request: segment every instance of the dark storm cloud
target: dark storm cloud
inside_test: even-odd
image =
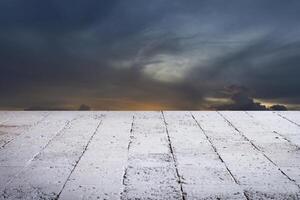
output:
[[[10,28],[17,29],[21,28],[28,29],[32,29],[42,31],[50,31],[51,33],[60,32],[67,32],[78,29],[81,29],[105,18],[111,11],[118,1],[113,0],[109,1],[102,1],[92,0],[88,1],[76,0],[69,0],[61,1],[57,0],[47,1],[30,0],[26,1],[18,0],[4,0],[0,2],[1,28]]]
[[[249,89],[245,87],[236,85],[231,85],[229,86],[224,88],[222,92],[226,95],[230,97],[230,102],[226,104],[214,106],[211,107],[218,110],[287,110],[287,107],[283,105],[277,104],[267,107],[261,103],[256,101],[251,97],[251,93]]]
[[[212,63],[197,70],[193,69],[190,75],[192,81],[196,83],[204,80],[209,81],[209,84],[216,89],[220,87],[232,84],[241,85],[246,85],[254,91],[253,94],[256,98],[275,99],[283,99],[288,98],[291,102],[293,99],[299,102],[299,98],[300,82],[299,78],[300,72],[300,43],[298,42],[283,44],[273,39],[269,39],[269,37],[264,37],[243,48],[231,53],[226,54],[219,58],[215,59]]]
[[[249,95],[249,92],[247,88],[240,86],[232,85],[230,86],[225,88],[224,92],[230,95],[230,98],[232,101],[233,102],[226,105],[217,106],[216,108],[220,110],[267,110],[266,106],[265,106],[258,102],[254,102],[253,97],[252,99]]]
[[[51,107],[73,106],[77,108],[81,103],[86,103],[95,108],[123,108],[109,103],[109,99],[119,103],[126,102],[134,107],[135,103],[149,104],[176,109],[193,109],[202,107],[207,97],[226,97],[222,92],[224,87],[232,84],[243,85],[251,90],[251,98],[272,100],[287,104],[299,104],[300,100],[299,88],[300,42],[299,18],[300,2],[293,0],[286,2],[271,0],[238,1],[192,0],[187,1],[171,0],[156,0],[152,1],[136,0],[129,1],[69,0],[62,1],[58,0],[47,1],[29,0],[1,0],[0,5],[0,108],[18,108],[34,106]]]

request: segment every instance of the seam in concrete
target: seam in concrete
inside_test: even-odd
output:
[[[300,187],[296,182],[296,181],[287,175],[277,164],[273,161],[258,147],[247,137],[236,127],[222,114],[218,111],[217,112],[229,125],[230,126],[236,130],[243,138],[251,144],[254,148],[255,149],[259,152],[281,172],[286,178],[292,182],[300,189]]]
[[[222,158],[220,154],[217,149],[213,143],[211,139],[206,133],[205,131],[197,120],[191,112],[191,115],[194,120],[205,136],[208,141],[212,147],[214,151],[217,155],[219,159],[224,165],[229,174],[236,184],[240,186],[240,182],[237,179],[233,174],[229,168],[226,163]],[[243,190],[243,193],[246,199],[248,200],[250,199],[247,193]]]
[[[133,114],[131,126],[130,132],[128,145],[127,148],[127,165],[124,170],[124,173],[122,177],[122,182],[123,188],[119,195],[120,195],[120,199],[122,199],[123,192],[124,194],[125,192],[127,183],[126,185],[126,182],[128,170],[128,166],[129,152],[131,145],[133,141],[134,136],[133,135],[133,130],[135,117],[134,114]]]
[[[174,151],[170,137],[168,129],[168,125],[165,118],[163,111],[161,111],[161,112],[165,126],[165,128],[167,136],[169,148],[170,152],[172,156],[173,161],[176,173],[177,179],[177,181],[180,187],[180,189],[182,200],[185,200],[186,198],[186,194],[183,189],[183,180],[182,182],[181,177],[179,173],[177,160],[175,156]]]
[[[30,126],[27,130],[23,131],[18,135],[10,140],[6,141],[0,148],[0,151],[5,148],[5,146],[9,144],[11,142],[17,138],[22,135],[22,132],[26,132],[29,131],[38,125],[46,119],[50,114],[49,111],[45,116],[41,117],[43,118],[33,123],[34,124]],[[9,120],[10,119],[6,120],[9,121]]]
[[[5,184],[4,189],[4,195],[6,192],[7,186],[17,177],[22,173],[23,173],[33,160],[37,158],[41,153],[44,149],[46,149],[49,145],[54,139],[56,137],[62,133],[70,124],[70,123],[76,119],[75,117],[71,120],[67,120],[66,124],[50,139],[49,140],[44,147],[29,160],[26,163],[18,173],[16,174]]]
[[[245,111],[244,111],[249,117],[254,118],[249,112]]]
[[[89,145],[98,131],[99,128],[102,123],[103,119],[101,119],[96,128],[94,132],[90,138],[89,139],[87,143],[84,148],[83,152],[82,153],[76,162],[70,173],[67,178],[62,187],[60,191],[56,196],[55,200],[58,200],[66,185],[70,179],[70,178],[77,166],[84,154],[87,150]]]
[[[298,126],[299,128],[300,126],[300,124],[297,123],[284,116],[277,112],[272,112],[278,115],[280,117]]]
[[[0,121],[0,127],[2,125],[11,119],[11,116],[8,117],[4,119],[5,120]],[[7,112],[6,113],[7,115]]]
[[[294,143],[289,139],[287,138],[283,135],[276,131],[274,131],[272,132],[278,135],[288,142],[290,145],[296,147],[299,151],[300,147],[296,144]]]
[[[293,143],[292,141],[282,134],[280,134],[280,133],[276,131],[271,131],[274,133],[278,135],[283,139],[287,141],[290,145],[296,147],[298,150],[300,147],[298,145]],[[253,119],[255,120],[254,116],[253,116],[249,113],[247,111],[243,111],[249,116]],[[263,124],[256,122],[254,123],[258,125],[259,124],[263,126]]]

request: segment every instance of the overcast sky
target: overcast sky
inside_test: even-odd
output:
[[[294,0],[161,0],[45,0],[0,0],[0,109],[22,109],[32,107],[76,109],[81,104],[86,104],[95,109],[202,109],[235,108],[250,109],[277,104],[285,105],[290,109],[300,109],[300,0]]]

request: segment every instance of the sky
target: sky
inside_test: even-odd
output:
[[[77,109],[82,103],[95,110],[158,110],[162,109],[179,110],[213,110],[217,109],[234,110],[296,109],[300,108],[300,1],[296,0],[184,0],[87,0],[0,0],[0,109]]]

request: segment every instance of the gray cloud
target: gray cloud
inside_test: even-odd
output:
[[[251,98],[249,92],[247,88],[240,86],[234,85],[232,85],[225,88],[224,92],[230,95],[231,103],[224,105],[216,106],[215,108],[219,110],[267,110],[267,107],[258,102],[255,102],[253,98]],[[274,108],[276,108],[280,105],[276,105]]]
[[[299,18],[300,2],[292,0],[287,4],[277,0],[255,1],[240,1],[234,0],[223,2],[212,0],[191,0],[187,2],[166,0],[143,1],[139,0],[127,1],[92,1],[74,0],[41,2],[36,0],[23,1],[19,0],[2,0],[0,4],[0,91],[0,108],[20,108],[33,106],[52,107],[61,107],[68,106],[76,108],[84,102],[94,108],[122,109],[117,105],[122,103],[132,109],[136,105],[153,105],[157,108],[190,109],[204,108],[206,97],[229,98],[222,93],[224,86],[235,84],[244,85],[252,91],[251,97],[286,104],[300,104],[299,88],[300,41]]]
[[[209,80],[218,86],[234,84],[241,85],[245,85],[255,91],[255,97],[260,98],[285,99],[283,98],[299,99],[299,92],[300,86],[298,77],[300,73],[299,67],[300,63],[300,55],[299,53],[300,43],[279,44],[276,40],[269,39],[269,37],[265,37],[253,42],[250,45],[231,53],[226,54],[219,58],[214,60],[211,64],[202,68],[198,68],[198,71],[193,69],[190,76],[197,80],[198,76],[202,79]]]

